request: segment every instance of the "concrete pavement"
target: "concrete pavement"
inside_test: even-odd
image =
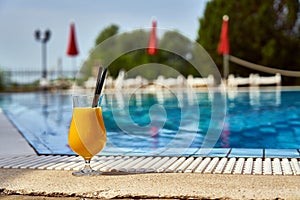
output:
[[[4,156],[25,155],[29,155],[36,154],[32,147],[30,146],[26,140],[20,133],[11,123],[4,114],[0,107],[0,156]]]

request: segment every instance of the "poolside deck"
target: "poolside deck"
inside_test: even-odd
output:
[[[35,154],[35,152],[32,147],[28,144],[26,140],[19,132],[10,122],[2,112],[1,107],[0,109],[0,157],[4,157],[8,156],[9,157],[17,155],[19,156],[22,155],[30,155]]]
[[[93,167],[105,171],[104,176],[79,178],[71,175],[70,170],[80,169],[83,163],[79,157],[73,156],[38,156],[21,135],[0,111],[0,194],[18,194],[48,196],[79,197],[108,198],[230,198],[234,199],[279,198],[300,199],[300,167],[299,150],[293,151],[297,156],[281,158],[280,156],[266,157],[266,152],[262,151],[262,156],[242,156],[241,152],[234,154],[235,149],[230,149],[226,155],[205,157],[199,156],[182,157],[168,156],[161,157],[157,156],[150,157],[136,156],[96,156],[92,163]]]
[[[92,167],[96,170],[102,171],[105,175],[126,174],[159,173],[191,173],[214,174],[265,175],[300,175],[300,159],[292,158],[291,159],[285,158],[234,158],[222,157],[181,157],[139,156],[95,156],[92,161]],[[83,166],[83,162],[82,158],[75,156],[55,156],[51,155],[47,156],[42,156],[33,155],[29,156],[16,156],[0,158],[0,168],[7,169],[25,169],[48,170],[62,170],[67,171],[80,170]]]
[[[257,176],[235,175],[171,173],[167,173],[163,174],[159,173],[138,174],[130,175],[107,175],[95,177],[74,177],[68,171],[36,170],[1,169],[0,183],[0,187],[3,193],[10,194],[42,195],[47,196],[99,198],[118,198],[133,199],[131,198],[141,199],[145,198],[150,199],[166,198],[175,199],[262,199],[300,199],[300,192],[299,188],[300,180],[298,176]]]

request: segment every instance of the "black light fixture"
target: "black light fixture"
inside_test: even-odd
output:
[[[42,78],[47,79],[47,73],[46,56],[46,43],[50,40],[51,32],[48,28],[45,32],[41,32],[40,30],[36,30],[34,34],[35,35],[35,39],[42,44],[42,49],[41,53],[42,57]]]

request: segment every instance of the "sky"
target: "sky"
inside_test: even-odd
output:
[[[87,57],[95,42],[96,38],[102,30],[112,24],[118,25],[120,32],[125,32],[140,28],[147,28],[151,27],[151,21],[154,17],[157,21],[157,27],[165,29],[176,30],[192,40],[196,40],[199,27],[199,19],[203,14],[207,0],[0,0],[0,69],[27,70],[41,70],[41,43],[35,40],[34,34],[35,30],[39,30],[43,32],[48,29],[52,32],[51,37],[47,45],[47,70],[56,70],[58,65],[58,60],[61,59],[63,70],[70,70],[74,69],[74,59],[66,55],[70,25],[71,21],[75,23],[76,37],[80,54],[75,58],[76,62],[76,68],[78,69]]]

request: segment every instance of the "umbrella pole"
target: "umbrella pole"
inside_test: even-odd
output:
[[[74,81],[76,78],[76,71],[77,73],[76,66],[76,58],[75,55],[73,59],[72,58],[73,71],[74,69],[73,74],[74,72],[73,77]]]
[[[229,70],[229,55],[227,54],[223,54],[223,76],[224,80],[227,80],[227,78]]]

